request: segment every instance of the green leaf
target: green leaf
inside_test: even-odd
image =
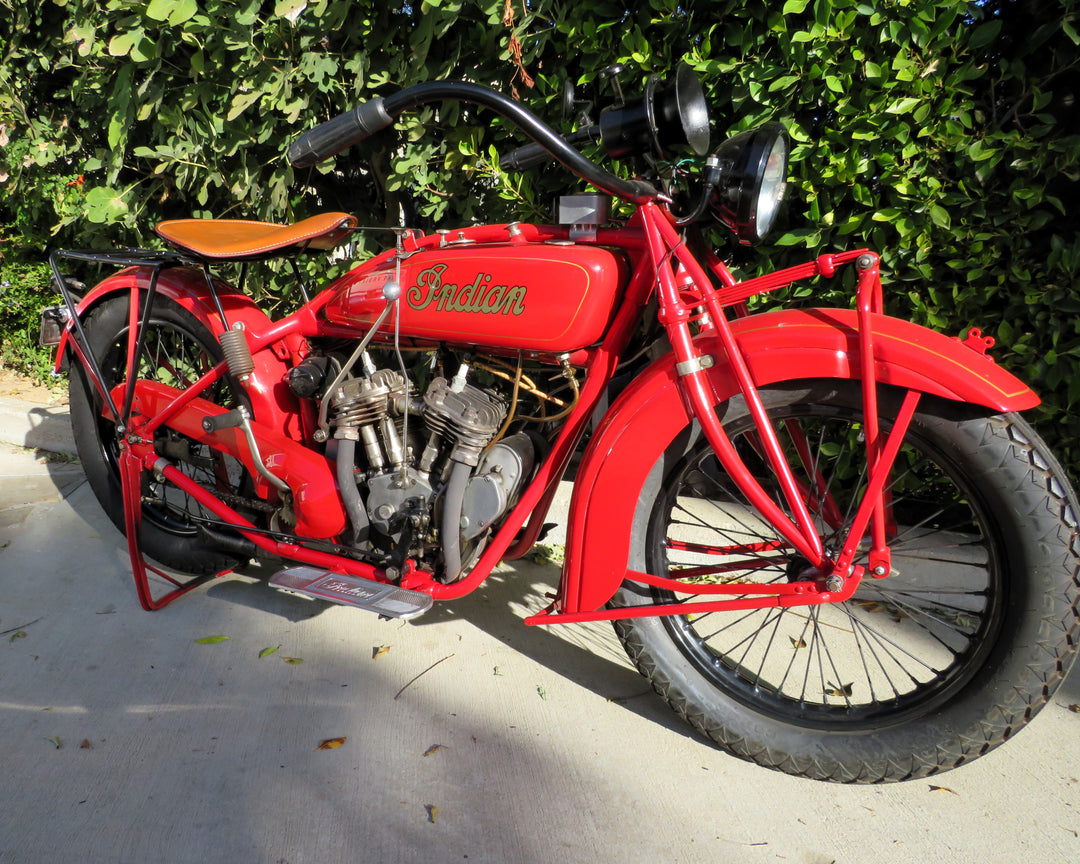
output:
[[[263,649],[259,652],[258,657],[260,659],[264,658],[273,654],[279,650],[281,646],[279,645],[275,647],[268,647]]]
[[[169,16],[168,20],[169,24],[175,27],[179,26],[193,18],[199,11],[197,0],[176,0],[174,10]]]
[[[294,24],[308,5],[307,0],[278,0],[275,6],[274,13],[275,17],[282,17],[287,19]]]
[[[943,207],[933,203],[930,207],[930,212],[931,218],[935,225],[948,230],[951,226],[951,220],[949,212]]]
[[[974,161],[979,162],[988,160],[994,158],[995,154],[994,150],[985,146],[984,142],[980,140],[975,140],[967,149],[967,155]]]
[[[116,222],[128,212],[128,206],[119,191],[106,186],[101,186],[90,189],[87,193],[84,202],[86,210],[86,218],[91,222],[102,224]]]
[[[133,70],[132,65],[125,65],[121,70],[116,80],[111,101],[111,112],[107,132],[109,147],[114,151],[122,151],[126,142],[132,114],[131,85]]]
[[[790,75],[777,78],[768,86],[768,92],[774,92],[786,88],[800,80],[799,76],[795,75]]]
[[[229,640],[230,637],[223,635],[215,635],[197,639],[194,641],[198,644],[217,644]]]
[[[96,29],[92,24],[88,23],[83,25],[75,25],[64,35],[64,42],[74,42],[77,46],[77,52],[80,56],[85,57],[91,53],[96,37]]]
[[[774,241],[777,246],[814,246],[820,239],[820,232],[816,229],[797,229],[785,233]]]
[[[886,109],[886,113],[895,114],[907,113],[919,105],[920,99],[909,97],[903,97],[890,104]]]
[[[258,90],[254,90],[246,93],[239,93],[233,98],[230,109],[226,117],[227,122],[235,119],[245,110],[261,98],[262,92]]]
[[[1069,20],[1066,17],[1061,24],[1062,30],[1068,38],[1072,41],[1074,45],[1080,46],[1080,34]]]
[[[1003,22],[1000,19],[987,22],[977,27],[972,34],[968,42],[968,47],[973,50],[977,50],[988,45],[996,39],[1001,31]]]
[[[198,0],[150,0],[145,11],[146,16],[157,21],[166,21],[173,26],[179,26],[194,17],[198,12]]]
[[[142,28],[137,28],[132,30],[122,33],[116,35],[110,39],[108,46],[108,52],[111,56],[118,57],[124,57],[130,54],[134,46],[144,35]]]
[[[166,21],[173,10],[176,0],[150,0],[145,11],[146,16],[157,21]]]
[[[816,0],[814,10],[814,15],[816,26],[822,28],[823,30],[829,26],[830,22],[832,7],[830,0]]]

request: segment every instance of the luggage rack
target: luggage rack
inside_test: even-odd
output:
[[[161,271],[169,267],[200,264],[221,321],[227,321],[207,263],[175,251],[125,248],[114,250],[57,250],[49,255],[49,264],[64,302],[64,308],[57,313],[66,320],[57,323],[69,333],[69,342],[91,375],[109,410],[118,423],[125,424],[130,414],[134,388],[126,388],[123,410],[119,410],[90,347],[82,323],[79,318],[77,304],[82,298],[74,295],[72,288],[83,284],[65,276],[60,268],[60,261],[64,259],[89,263],[106,264],[118,267],[149,267],[151,271],[145,304],[137,326],[134,344],[129,352],[129,367],[137,369],[144,349],[145,338]],[[131,314],[133,325],[137,308],[135,304]]]

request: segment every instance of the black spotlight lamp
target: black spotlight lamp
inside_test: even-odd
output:
[[[651,152],[663,159],[668,149],[686,146],[699,156],[708,152],[710,139],[708,107],[700,80],[691,67],[684,63],[679,65],[674,82],[662,90],[662,80],[657,76],[650,76],[642,100],[610,107],[601,112],[599,120],[601,143],[606,153],[614,158]]]

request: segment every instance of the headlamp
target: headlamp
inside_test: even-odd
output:
[[[726,140],[714,154],[719,178],[710,203],[716,218],[732,230],[742,245],[756,244],[771,230],[785,191],[788,157],[786,136],[782,126],[775,122],[736,135]]]

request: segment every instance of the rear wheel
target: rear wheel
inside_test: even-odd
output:
[[[189,496],[174,487],[155,481],[148,472],[143,472],[141,546],[146,554],[169,567],[195,575],[204,575],[232,568],[243,562],[236,554],[222,549],[203,528],[211,515]],[[156,297],[137,377],[185,389],[222,358],[220,346],[195,317],[170,299]],[[89,481],[103,508],[121,532],[125,527],[119,468],[119,451],[115,424],[103,416],[103,401],[81,364],[71,363],[70,410],[78,452]],[[163,427],[155,434],[155,449],[188,475],[242,511],[251,489],[250,476],[236,459]],[[88,342],[110,388],[125,380],[129,301],[126,295],[107,299],[93,310],[85,323]],[[234,402],[228,382],[222,379],[204,397],[228,408]]]
[[[1046,703],[1070,667],[1077,626],[1078,507],[1061,469],[1029,426],[1017,416],[958,417],[955,407],[924,396],[890,478],[890,544],[894,574],[880,580],[866,576],[850,601],[829,605],[648,618],[616,622],[616,630],[633,660],[662,696],[696,728],[735,754],[789,773],[853,783],[904,779],[959,765],[1005,741]],[[652,573],[709,581],[780,582],[799,580],[809,566],[750,507],[701,437],[667,456],[668,469],[649,506],[647,527],[634,538],[633,564]],[[798,388],[775,388],[762,394],[827,546],[841,544],[866,477],[858,385],[833,382]],[[740,399],[728,404],[723,424],[750,468],[768,490],[773,485],[758,452],[752,423]],[[626,582],[613,604],[684,603],[689,596]],[[898,402],[886,398],[881,408],[886,428]]]

